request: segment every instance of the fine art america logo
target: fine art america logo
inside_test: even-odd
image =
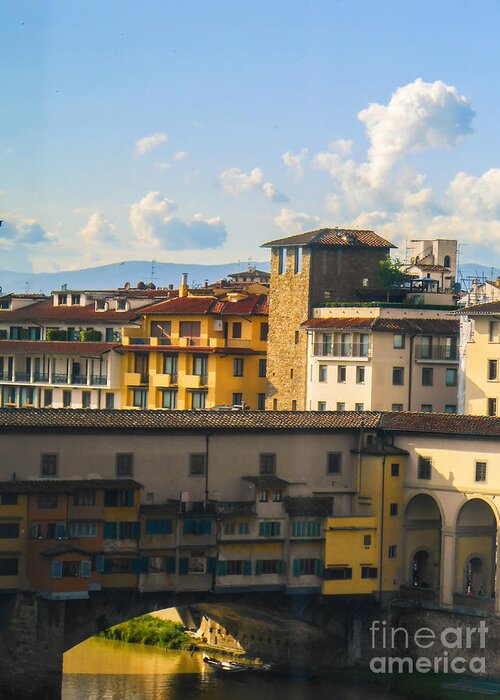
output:
[[[486,637],[488,630],[483,619],[477,626],[447,627],[438,633],[427,627],[422,627],[410,633],[405,627],[392,627],[385,621],[374,620],[371,624],[371,649],[384,654],[380,656],[372,656],[369,668],[375,673],[425,673],[486,674],[485,655]]]

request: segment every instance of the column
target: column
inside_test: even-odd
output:
[[[495,564],[496,564],[495,569],[495,614],[498,615],[500,614],[500,529],[497,529],[495,543],[496,541]]]
[[[443,526],[441,540],[441,586],[440,605],[444,607],[453,607],[453,597],[455,586],[455,569],[456,547],[456,531],[451,528],[444,528]]]

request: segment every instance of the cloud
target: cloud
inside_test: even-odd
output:
[[[290,150],[283,153],[281,157],[283,162],[288,169],[294,174],[296,180],[300,179],[303,175],[303,163],[309,154],[309,150],[306,148],[302,148],[298,154],[292,154]]]
[[[156,133],[142,138],[136,141],[134,150],[134,154],[136,158],[140,157],[152,150],[155,149],[168,140],[167,134],[163,133]]]
[[[190,154],[186,151],[179,151],[175,153],[173,157],[175,161],[180,161],[184,160],[188,158]]]
[[[485,220],[500,218],[500,169],[492,168],[479,177],[462,172],[457,173],[449,185],[447,192],[448,199],[455,210],[462,215],[476,219]]]
[[[206,249],[221,247],[227,238],[227,230],[219,217],[206,219],[200,214],[196,214],[190,219],[185,221],[173,215],[178,205],[172,200],[164,197],[158,192],[150,192],[138,202],[132,205],[130,211],[130,222],[138,242],[157,248],[163,248],[169,250]]]
[[[0,241],[29,245],[41,243],[48,239],[48,233],[40,224],[33,220],[27,220],[14,221],[4,220],[0,228]]]
[[[274,223],[284,232],[290,235],[303,232],[316,226],[317,226],[320,220],[319,217],[301,212],[291,210],[284,207],[274,219]]]
[[[262,190],[266,198],[273,202],[278,203],[284,203],[289,201],[288,197],[284,193],[280,191],[275,189],[274,185],[270,182],[267,182],[262,185]]]
[[[98,212],[94,212],[89,218],[86,225],[79,231],[79,236],[84,244],[89,245],[96,243],[105,244],[112,242],[116,240],[114,224],[108,220]]]

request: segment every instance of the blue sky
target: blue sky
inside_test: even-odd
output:
[[[313,2],[148,1],[140,4],[126,0],[56,2],[4,0],[1,10],[0,75],[0,242],[0,269],[59,270],[128,259],[155,259],[176,262],[221,262],[267,258],[259,243],[323,225],[369,227],[399,244],[404,257],[405,238],[442,236],[462,241],[461,259],[500,266],[500,91],[498,87],[500,3],[487,1],[328,0]]]

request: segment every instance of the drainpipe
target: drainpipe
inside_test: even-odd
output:
[[[364,424],[363,417],[361,417],[361,421],[359,433],[357,455],[357,470],[356,491],[359,496],[361,488],[361,482],[362,460],[362,451],[364,432]]]
[[[417,334],[410,335],[409,356],[409,366],[408,389],[408,410],[410,411],[412,410],[411,405],[412,383],[413,365],[413,358],[414,340]]]
[[[206,444],[205,451],[206,456],[205,473],[205,494],[204,498],[205,510],[207,509],[209,493],[209,445],[210,433],[207,433],[205,439]]]
[[[384,517],[385,495],[385,468],[386,456],[384,453],[382,464],[381,502],[380,517],[380,534],[379,557],[379,589],[378,594],[379,602],[382,602],[383,567],[384,545]]]

